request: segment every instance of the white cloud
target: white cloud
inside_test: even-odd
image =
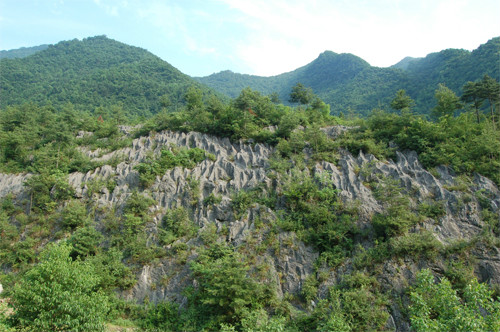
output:
[[[128,1],[124,0],[94,0],[94,3],[106,11],[107,14],[116,17],[120,15],[119,11],[128,7]]]
[[[340,53],[352,53],[377,66],[390,66],[406,56],[423,56],[428,53],[450,47],[461,47],[475,48],[500,32],[493,29],[498,25],[491,11],[497,13],[500,5],[492,0],[481,1],[471,0],[427,0],[421,1],[389,0],[367,1],[340,1],[318,0],[314,1],[256,0],[218,0],[243,15],[242,23],[249,29],[247,37],[242,39],[236,48],[239,56],[258,75],[272,75],[295,69],[314,59],[321,51],[330,50]],[[493,28],[484,29],[487,15],[491,16]],[[485,35],[483,39],[478,39],[478,35]]]
[[[339,53],[352,53],[377,66],[390,66],[406,56],[421,56],[450,47],[475,48],[500,32],[495,14],[500,8],[498,0],[337,0],[208,0],[192,0],[188,1],[174,0],[93,0],[109,15],[134,17],[141,25],[152,26],[160,37],[156,43],[165,49],[173,45],[189,58],[197,58],[207,62],[217,59],[219,67],[227,64],[226,68],[219,69],[248,68],[247,73],[269,76],[293,70],[310,62],[326,49]],[[170,61],[169,54],[164,53],[165,60]]]
[[[165,36],[165,40],[158,42],[163,43],[177,43],[182,47],[184,52],[189,53],[193,52],[202,55],[212,54],[216,53],[216,48],[207,45],[198,37],[190,23],[195,17],[209,17],[207,13],[200,11],[191,12],[180,6],[173,4],[167,4],[163,2],[146,3],[136,9],[137,14],[143,21],[147,21],[160,30],[162,35]]]

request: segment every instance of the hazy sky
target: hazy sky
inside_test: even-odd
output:
[[[0,50],[54,43],[65,40],[101,35],[135,46],[144,48],[165,60],[183,72],[192,76],[203,76],[228,69],[235,72],[268,76],[293,70],[312,61],[323,51],[329,50],[339,53],[352,53],[368,61],[371,65],[383,67],[393,65],[406,56],[420,57],[447,48],[461,48],[472,50],[496,36],[500,36],[500,0],[252,0],[0,0]]]

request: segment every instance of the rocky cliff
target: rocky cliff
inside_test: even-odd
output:
[[[174,252],[184,243],[182,255],[170,254],[135,268],[137,282],[131,289],[122,291],[121,296],[130,300],[159,302],[165,299],[174,300],[182,305],[186,300],[182,292],[185,287],[197,284],[191,273],[189,262],[197,256],[197,248],[203,245],[206,234],[213,233],[217,240],[231,243],[242,252],[255,257],[255,265],[266,264],[268,282],[273,283],[279,297],[292,296],[300,297],[307,278],[321,274],[316,292],[320,298],[328,293],[328,288],[340,282],[343,276],[361,265],[356,260],[356,255],[374,247],[375,239],[372,223],[374,216],[386,213],[397,201],[392,202],[389,184],[408,200],[408,208],[414,211],[435,208],[438,212],[425,214],[407,230],[411,235],[425,231],[453,258],[455,248],[461,244],[468,245],[467,255],[475,260],[474,271],[480,281],[500,286],[500,252],[498,247],[481,240],[491,227],[499,227],[500,191],[490,180],[479,175],[468,178],[455,176],[451,170],[444,166],[428,171],[421,166],[414,152],[398,152],[396,160],[381,161],[370,155],[353,156],[348,151],[341,151],[336,162],[310,162],[304,173],[313,176],[321,175],[333,183],[344,205],[355,212],[356,224],[365,235],[355,239],[357,245],[350,257],[335,267],[317,264],[319,253],[311,246],[306,244],[292,231],[273,228],[286,204],[280,194],[282,178],[270,169],[270,160],[274,152],[272,147],[260,144],[247,144],[193,132],[179,133],[167,131],[135,139],[130,147],[102,155],[97,151],[85,152],[96,161],[121,160],[85,173],[71,173],[68,178],[69,184],[75,189],[75,198],[92,200],[95,208],[121,214],[129,197],[135,192],[155,200],[148,212],[151,218],[145,229],[148,243],[159,243],[161,223],[167,211],[181,206],[187,209],[192,220],[197,227],[197,235],[190,238],[182,238],[161,247],[163,251]],[[409,327],[405,309],[408,304],[407,289],[414,280],[415,273],[423,267],[428,267],[442,275],[447,268],[444,260],[410,251],[363,268],[373,272],[389,300],[387,308],[390,315],[386,327],[391,330],[408,331]],[[203,160],[192,168],[175,167],[156,177],[152,184],[144,186],[135,167],[146,159],[160,155],[161,149],[172,147],[199,148],[216,157]],[[0,198],[12,193],[19,202],[30,199],[23,184],[30,174],[0,174]],[[232,203],[238,193],[253,191],[263,197],[273,193],[277,198],[273,204],[252,203],[239,210]],[[346,128],[330,128],[325,131],[333,137]],[[98,181],[113,181],[114,186],[92,186]],[[310,305],[314,307],[313,303],[296,303],[297,308],[304,311]],[[485,219],[484,210],[493,213],[495,220]],[[97,212],[95,218],[98,224],[103,222]]]

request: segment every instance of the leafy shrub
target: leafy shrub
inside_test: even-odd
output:
[[[78,257],[83,258],[83,259],[88,256],[92,256],[98,253],[100,244],[104,239],[103,235],[93,227],[89,226],[88,227],[78,228],[73,234],[68,241],[68,242],[73,248],[70,255],[74,260]]]
[[[5,258],[5,262],[15,267],[18,267],[29,264],[34,263],[37,256],[36,253],[37,253],[35,248],[38,243],[38,241],[31,237],[27,236],[23,240],[15,242],[12,247],[4,251]]]
[[[241,321],[241,330],[248,332],[284,332],[286,319],[282,316],[278,316],[270,317],[267,312],[263,309],[257,309],[244,313],[243,317]]]
[[[403,193],[403,189],[400,185],[398,180],[387,177],[383,177],[376,184],[374,192],[375,197],[381,201],[385,208],[384,213],[375,215],[372,219],[372,223],[376,236],[385,240],[386,240],[392,237],[404,234],[408,231],[410,227],[414,226],[419,220],[418,216],[411,211],[411,201],[407,194]]]
[[[218,239],[217,228],[215,224],[211,223],[210,224],[206,226],[201,230],[200,235],[200,236],[202,240],[205,245],[210,245],[214,244],[217,240]]]
[[[86,182],[87,191],[86,193],[87,197],[92,198],[93,194],[95,193],[99,193],[105,188],[107,188],[110,193],[112,193],[117,184],[115,180],[111,177],[107,178],[100,177],[96,177]]]
[[[360,272],[356,272],[351,275],[345,276],[339,288],[338,295],[342,305],[342,310],[353,331],[364,331],[377,330],[383,327],[387,321],[389,315],[386,309],[387,301],[385,297],[379,290],[380,287],[376,279]]]
[[[57,171],[53,173],[43,173],[35,175],[26,180],[24,184],[27,188],[30,195],[30,205],[44,211],[52,211],[59,202],[69,199],[74,195],[74,190],[68,183],[66,177],[63,173]]]
[[[15,241],[19,238],[19,232],[16,226],[11,223],[8,216],[6,212],[0,210],[0,237],[1,241],[0,248],[7,249],[8,244],[10,244]]]
[[[189,305],[196,309],[199,329],[219,329],[221,323],[234,324],[240,322],[246,312],[266,305],[271,299],[270,294],[265,292],[265,285],[258,283],[248,276],[248,267],[243,256],[234,251],[231,247],[221,243],[216,243],[201,253],[197,260],[191,263],[191,269],[198,284],[188,296]]]
[[[144,195],[140,194],[136,191],[133,191],[131,195],[128,198],[125,205],[124,212],[125,213],[131,214],[138,217],[145,218],[147,217],[149,207],[155,203],[153,199]]]
[[[304,299],[306,304],[309,305],[311,301],[315,299],[317,295],[319,282],[314,274],[311,274],[311,275],[307,277],[303,285],[301,290],[301,294]]]
[[[135,276],[129,267],[126,266],[122,261],[123,256],[122,252],[115,248],[111,248],[106,251],[102,251],[98,254],[87,259],[94,267],[95,272],[99,277],[99,287],[105,291],[112,290],[116,288],[124,289],[128,289],[134,286],[136,282]]]
[[[179,306],[173,303],[166,301],[164,302],[160,302],[155,305],[149,305],[146,310],[144,317],[141,321],[141,327],[147,330],[164,331],[175,331],[179,330],[180,319],[179,314]]]
[[[426,203],[424,202],[419,205],[417,210],[420,214],[430,218],[437,219],[447,214],[443,202],[438,202]]]
[[[162,224],[160,230],[160,244],[167,245],[171,243],[177,239],[181,237],[192,237],[196,235],[197,229],[196,225],[192,221],[189,216],[188,212],[184,207],[179,207],[167,211],[165,215],[162,220]]]
[[[319,301],[313,311],[308,315],[291,322],[290,325],[296,325],[296,329],[300,331],[341,331],[345,332],[358,331],[378,331],[382,329],[386,323],[389,316],[386,308],[387,304],[387,299],[379,290],[380,286],[374,277],[370,277],[363,273],[356,272],[351,275],[345,275],[343,280],[338,286],[330,288],[328,297]]]
[[[410,227],[414,225],[417,221],[416,217],[413,213],[406,211],[402,211],[401,215],[394,215],[376,214],[372,219],[372,223],[376,236],[385,239],[390,239],[391,237],[401,235],[406,233]]]
[[[411,291],[410,296],[412,304],[410,307],[410,319],[412,328],[417,332],[440,331],[498,331],[500,328],[500,301],[491,299],[493,292],[484,284],[479,284],[475,278],[471,279],[466,286],[463,292],[463,296],[459,297],[456,291],[452,288],[451,284],[447,278],[443,277],[439,283],[435,283],[433,274],[427,269],[423,269],[417,275],[416,282]]]
[[[419,233],[412,233],[402,236],[391,238],[389,242],[390,244],[392,253],[397,256],[404,256],[434,258],[439,253],[443,246],[433,235],[430,231],[423,230]]]
[[[109,306],[106,296],[98,289],[99,279],[91,265],[78,260],[74,261],[70,258],[71,247],[65,244],[49,245],[43,252],[39,263],[23,275],[12,291],[11,302],[15,310],[10,319],[16,327],[42,331],[73,330],[98,331],[104,331],[104,322]]]
[[[247,210],[255,203],[256,193],[255,191],[239,190],[231,197],[231,204],[233,211],[235,214],[237,219],[242,217]]]
[[[288,230],[303,231],[305,241],[320,251],[320,261],[333,266],[339,265],[346,258],[347,254],[352,248],[354,236],[359,232],[350,214],[344,212],[343,205],[339,198],[328,173],[318,175],[313,178],[305,172],[292,171],[283,191],[287,208],[282,223]]]
[[[82,201],[78,200],[70,200],[66,205],[61,212],[61,223],[63,227],[71,229],[75,229],[75,228],[87,225],[91,222],[90,218],[88,216],[87,209],[85,205]]]
[[[451,283],[454,289],[455,289],[461,294],[463,294],[463,291],[469,282],[475,278],[473,266],[469,266],[467,262],[457,261],[450,261],[447,265],[445,270],[444,275]]]
[[[159,158],[148,158],[143,162],[140,163],[133,168],[139,172],[141,184],[146,187],[151,185],[157,176],[162,176],[169,169],[176,167],[192,168],[202,161],[209,157],[213,158],[203,150],[199,148],[193,148],[189,149],[185,148],[179,148],[171,147],[171,150],[161,149]]]
[[[222,200],[222,196],[217,196],[212,193],[210,193],[203,201],[203,205],[206,206],[211,206],[215,205],[220,204]]]

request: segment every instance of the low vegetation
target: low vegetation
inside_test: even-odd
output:
[[[470,177],[477,172],[500,184],[500,141],[498,99],[485,94],[486,81],[498,87],[486,78],[463,87],[469,94],[461,100],[441,85],[436,92],[437,104],[433,121],[412,113],[413,100],[402,90],[395,94],[392,112],[376,110],[365,119],[331,116],[329,107],[302,84],[294,86],[292,99],[298,106],[284,106],[249,88],[229,103],[205,94],[193,85],[185,94],[185,107],[163,110],[137,128],[136,138],[164,130],[201,132],[251,144],[260,142],[275,148],[266,171],[272,182],[232,193],[228,210],[236,220],[246,220],[250,210],[259,211],[259,218],[248,232],[245,245],[228,242],[228,225],[196,225],[194,217],[201,207],[211,209],[225,202],[222,197],[211,193],[201,200],[200,179],[192,176],[186,185],[190,204],[159,208],[150,187],[172,167],[193,168],[202,162],[216,162],[216,157],[199,148],[161,147],[134,166],[141,183],[125,195],[121,204],[111,207],[100,206],[93,196],[114,191],[117,185],[112,176],[83,183],[79,197],[67,180],[70,172],[86,172],[106,164],[89,157],[89,151],[107,153],[131,144],[131,138],[118,129],[123,120],[110,113],[103,116],[75,111],[70,104],[60,108],[30,104],[8,107],[0,111],[0,170],[5,173],[31,173],[24,184],[28,196],[23,202],[9,194],[0,201],[0,279],[14,312],[7,314],[0,306],[0,328],[18,330],[51,330],[104,331],[107,321],[146,331],[381,331],[393,328],[387,325],[392,306],[405,307],[399,301],[411,304],[404,317],[415,331],[495,331],[500,327],[500,306],[497,293],[484,284],[479,284],[466,264],[473,248],[498,247],[499,226],[487,192],[470,192]],[[314,166],[324,161],[336,164],[344,151],[373,154],[382,162],[395,157],[396,150],[416,150],[422,165],[435,174],[438,165],[446,165],[460,177],[448,190],[461,192],[464,201],[476,199],[485,226],[483,232],[471,241],[444,245],[423,224],[437,223],[447,212],[445,203],[431,198],[418,204],[399,180],[372,172],[371,163],[357,170],[382,209],[361,222],[358,205],[345,202],[331,181],[331,174]],[[190,283],[183,291],[184,303],[171,299],[153,304],[147,297],[139,304],[122,301],[117,294],[132,288],[143,265],[152,266],[165,259],[187,272]],[[303,242],[318,253],[313,272],[302,284],[299,294],[280,294],[276,288],[277,274],[256,253],[272,253],[273,257]],[[408,291],[396,294],[381,279],[383,269],[406,264],[432,264],[437,260],[450,263],[438,284],[429,270],[419,271],[413,285],[400,286]],[[341,124],[352,128],[333,141],[321,128]],[[485,112],[472,101],[483,98],[494,106]],[[276,218],[266,218],[267,209],[272,210]],[[168,284],[168,275],[158,283]]]

